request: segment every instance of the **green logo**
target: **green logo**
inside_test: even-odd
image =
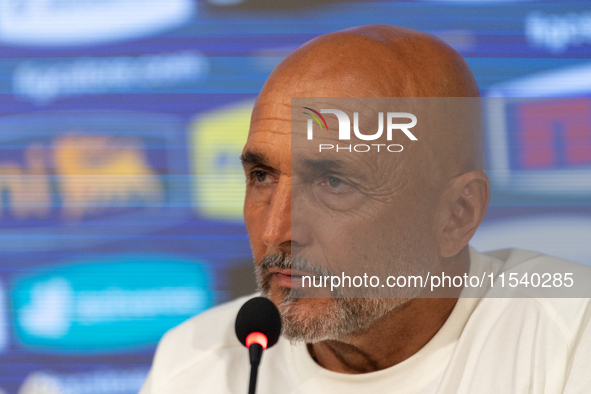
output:
[[[150,346],[157,342],[165,331],[213,305],[213,294],[210,288],[210,277],[202,262],[171,256],[137,255],[120,255],[116,257],[109,256],[108,260],[73,262],[67,265],[41,269],[36,273],[15,280],[12,285],[12,297],[14,305],[16,334],[22,346],[40,351],[75,353],[80,352],[115,352],[141,346]]]

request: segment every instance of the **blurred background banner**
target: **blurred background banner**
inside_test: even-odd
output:
[[[239,156],[247,135],[253,102],[270,72],[291,50],[321,34],[364,24],[400,25],[434,34],[461,52],[473,70],[485,100],[486,166],[494,188],[491,208],[471,244],[480,251],[517,246],[591,264],[591,4],[586,1],[402,1],[154,0],[0,0],[0,394],[118,394],[137,393],[148,370],[157,341],[167,329],[214,305],[255,290],[251,253],[242,217],[244,178]]]

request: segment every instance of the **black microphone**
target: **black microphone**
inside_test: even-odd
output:
[[[273,303],[265,297],[257,297],[247,301],[241,308],[238,313],[236,320],[235,328],[236,334],[241,343],[248,348],[251,367],[249,389],[248,394],[255,394],[255,389],[259,364],[264,350],[271,347],[278,341],[281,330],[281,320],[279,312]]]

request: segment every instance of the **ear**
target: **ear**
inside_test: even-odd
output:
[[[442,194],[444,199],[441,205],[443,222],[440,227],[441,231],[439,235],[438,254],[443,257],[452,257],[459,253],[468,243],[484,218],[490,199],[490,184],[487,175],[481,171],[470,171],[451,180],[447,192]]]

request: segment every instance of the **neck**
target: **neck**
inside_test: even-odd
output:
[[[416,353],[430,341],[446,322],[458,300],[457,296],[453,298],[415,298],[396,308],[374,323],[371,328],[361,333],[353,334],[337,340],[324,341],[308,345],[308,349],[319,365],[331,371],[352,374],[372,372],[388,368],[407,359]],[[462,275],[469,270],[469,256],[468,251],[466,247],[461,253],[454,257],[452,261],[446,261],[446,274]]]

